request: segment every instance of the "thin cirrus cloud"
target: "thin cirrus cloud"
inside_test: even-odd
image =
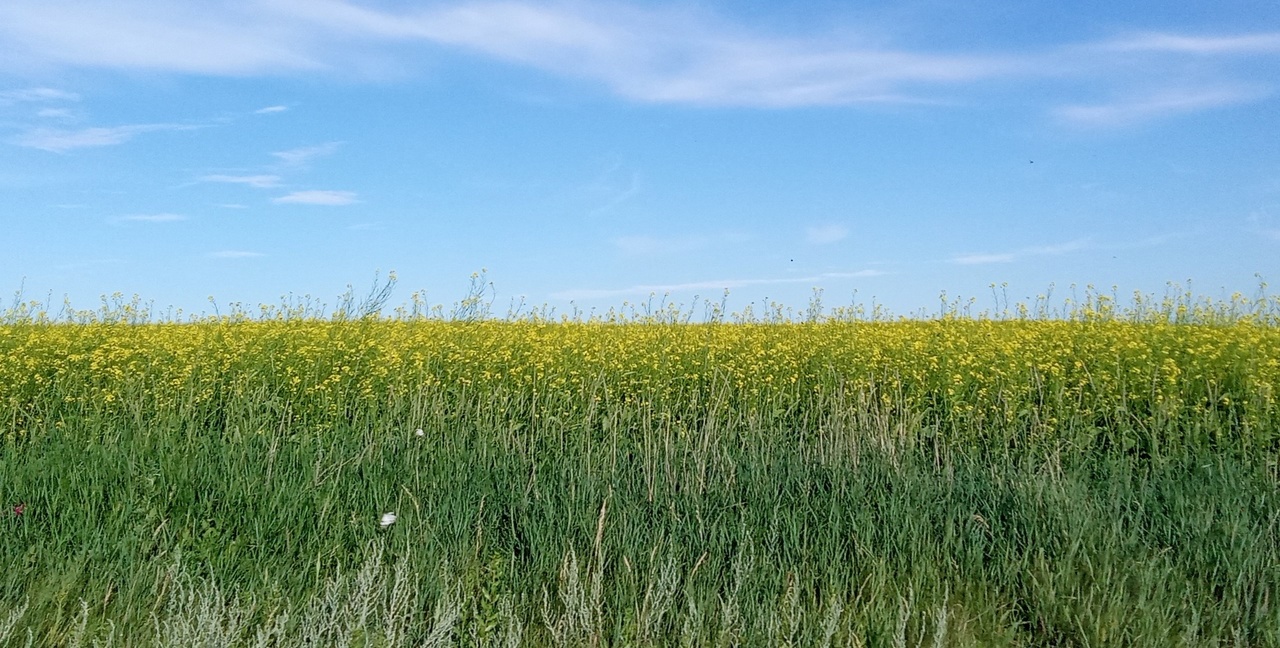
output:
[[[200,181],[206,182],[240,184],[256,188],[272,188],[280,186],[281,182],[281,177],[274,175],[235,175],[213,174],[200,177]]]
[[[638,285],[616,289],[573,289],[552,293],[550,298],[565,300],[600,299],[628,296],[641,296],[653,294],[684,293],[696,291],[717,291],[756,286],[814,283],[819,283],[830,280],[877,277],[886,274],[882,271],[869,269],[853,272],[834,272],[802,277],[746,279],[730,279],[667,284]]]
[[[1162,33],[1140,33],[1102,43],[1100,48],[1123,52],[1163,52],[1196,55],[1269,54],[1280,54],[1280,32],[1262,33],[1226,36],[1192,36]]]
[[[965,82],[1005,74],[1018,63],[999,57],[923,53],[843,43],[751,35],[730,24],[690,14],[609,4],[551,5],[529,2],[464,1],[407,12],[391,12],[340,0],[261,0],[239,4],[176,2],[159,5],[139,0],[123,0],[106,5],[66,1],[42,3],[7,3],[0,7],[0,31],[25,55],[21,60],[85,67],[140,69],[233,76],[280,74],[342,69],[355,48],[410,43],[451,47],[518,65],[601,83],[623,97],[646,102],[716,105],[792,106],[901,100],[905,84]]]
[[[903,100],[905,84],[950,84],[987,78],[1009,72],[1016,62],[999,57],[930,54],[815,39],[785,39],[746,33],[732,25],[688,14],[605,5],[572,9],[528,3],[490,3],[470,2],[443,8],[397,27],[421,38],[494,58],[555,73],[600,82],[619,95],[642,102],[775,107],[843,104]]]
[[[1109,103],[1068,105],[1054,109],[1053,114],[1060,120],[1076,125],[1090,127],[1114,127],[1149,121],[1154,119],[1198,112],[1209,109],[1253,102],[1270,96],[1272,91],[1259,87],[1227,87],[1223,88],[1199,88],[1162,90],[1152,95],[1123,99]]]
[[[849,231],[847,227],[836,224],[826,224],[828,225],[815,226],[806,228],[805,233],[805,238],[808,243],[815,245],[826,245],[838,242],[848,237]]]
[[[40,110],[36,113],[38,117],[48,119],[65,119],[70,118],[74,115],[71,110],[59,108],[45,108]]]
[[[283,105],[274,105],[272,106],[268,106],[254,111],[254,114],[271,114],[284,112],[288,110],[288,107]]]
[[[1199,34],[1140,32],[1087,43],[1047,43],[1032,50],[1017,45],[976,54],[894,46],[891,33],[835,32],[787,36],[744,27],[710,12],[617,3],[546,3],[529,0],[457,0],[397,10],[349,0],[247,0],[241,3],[125,0],[99,4],[82,0],[0,3],[0,38],[16,56],[0,57],[0,70],[72,66],[237,76],[350,72],[371,74],[368,54],[382,49],[389,68],[401,69],[412,45],[451,49],[602,86],[617,96],[639,102],[723,106],[777,107],[898,103],[953,104],[958,91],[1004,83],[1060,84],[1047,108],[1061,120],[1080,125],[1115,125],[1267,98],[1277,75],[1257,68],[1273,66],[1280,51],[1280,32]],[[1135,76],[1155,84],[1144,96],[1103,103],[1073,100],[1084,92],[1097,96],[1098,84],[1114,92],[1131,88]],[[1214,89],[1247,82],[1258,85],[1256,92],[1215,94]]]
[[[160,213],[156,214],[139,214],[122,216],[117,220],[128,222],[165,223],[183,221],[188,219],[185,215],[170,213]]]
[[[78,101],[82,98],[78,94],[47,87],[38,87],[0,92],[0,104],[22,102],[33,102]]]
[[[341,142],[330,142],[320,145],[296,148],[272,153],[272,156],[278,159],[284,164],[290,166],[302,166],[314,159],[332,154],[340,147]]]
[[[274,73],[287,70],[323,68],[322,63],[310,57],[306,43],[311,35],[288,24],[287,16],[270,10],[272,1],[237,3],[174,2],[152,3],[141,0],[127,0],[103,4],[71,0],[36,3],[5,3],[0,6],[0,41],[8,41],[10,50],[21,54],[9,58],[0,68],[13,68],[26,62],[35,66],[56,64],[80,67],[170,71],[201,74],[242,75]]]
[[[329,206],[341,206],[353,204],[359,202],[356,193],[349,191],[323,190],[306,190],[293,192],[272,200],[275,204],[295,204]]]
[[[601,204],[588,212],[588,216],[595,217],[603,215],[632,199],[640,193],[641,189],[640,174],[635,172],[629,173],[624,182],[612,177],[620,171],[621,166],[616,166],[605,173],[601,183],[594,190],[610,193]]]
[[[1061,255],[1090,248],[1090,239],[1078,239],[1060,244],[1028,247],[1013,251],[996,253],[982,253],[959,255],[951,258],[949,262],[960,265],[980,265],[987,264],[1008,263],[1027,258]]]
[[[39,128],[31,130],[13,139],[11,142],[19,146],[57,153],[63,153],[78,149],[112,146],[124,143],[143,133],[167,131],[192,130],[197,126],[173,124],[138,124],[113,127],[96,127],[74,130]]]
[[[752,234],[739,231],[725,231],[709,234],[697,234],[666,236],[638,235],[630,235],[613,238],[610,242],[615,249],[628,256],[658,256],[693,252],[710,248],[719,245],[730,247],[741,244],[752,239]]]

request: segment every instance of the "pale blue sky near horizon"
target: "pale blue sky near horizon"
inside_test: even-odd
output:
[[[450,303],[464,295],[470,273],[486,268],[501,313],[511,301],[588,311],[656,299],[686,304],[728,296],[731,311],[770,299],[802,310],[817,287],[828,306],[874,301],[902,314],[936,307],[940,291],[992,307],[990,284],[1007,283],[1011,301],[1078,284],[1157,294],[1176,281],[1208,296],[1248,293],[1280,275],[1280,6],[1271,1],[1080,3],[1014,0],[873,2],[662,1],[656,2],[330,0],[148,1],[16,0],[0,5],[0,208],[4,226],[0,292],[23,288],[27,297],[91,307],[106,293],[137,294],[160,309],[208,310],[208,298],[251,305],[307,294],[329,303],[351,283],[359,290],[393,269],[400,278],[393,305],[424,289],[430,302]]]

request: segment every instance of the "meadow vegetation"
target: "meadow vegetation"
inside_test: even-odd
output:
[[[453,309],[427,308],[416,294],[404,308],[385,309],[391,281],[358,300],[347,294],[331,314],[309,299],[191,318],[113,297],[87,312],[13,299],[0,326],[0,646],[705,646],[1280,646],[1280,300],[1266,294],[1215,301],[1180,292],[1125,300],[1089,289],[1082,298],[973,311],[971,302],[941,300],[939,311],[897,319],[874,307],[823,308],[819,295],[800,313],[776,306],[730,314],[721,307],[630,306],[599,314],[517,309],[495,318],[482,281]]]

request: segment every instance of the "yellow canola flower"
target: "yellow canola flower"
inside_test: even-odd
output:
[[[394,321],[209,321],[186,324],[53,324],[0,326],[0,405],[10,431],[73,416],[141,416],[216,423],[264,413],[321,430],[380,412],[443,416],[477,407],[496,421],[585,421],[608,407],[656,412],[670,420],[694,421],[709,416],[787,416],[811,422],[844,405],[872,406],[896,415],[914,413],[926,423],[954,433],[979,434],[990,428],[1057,430],[1106,426],[1122,420],[1146,425],[1216,416],[1260,434],[1275,434],[1280,422],[1275,395],[1280,387],[1280,328],[1240,322],[1224,325],[1123,322],[1098,318],[1081,321],[992,321],[955,319],[858,323],[714,324]]]

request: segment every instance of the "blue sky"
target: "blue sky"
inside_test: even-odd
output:
[[[217,302],[270,303],[289,293],[331,300],[349,284],[362,288],[392,269],[400,276],[394,303],[424,289],[429,301],[448,303],[463,295],[471,272],[486,268],[501,312],[512,299],[583,311],[658,298],[686,304],[730,292],[730,309],[773,299],[802,309],[817,287],[829,306],[874,300],[900,313],[935,306],[941,290],[992,306],[990,284],[1006,283],[1013,301],[1074,284],[1161,293],[1167,282],[1188,282],[1202,294],[1251,293],[1280,274],[1280,6],[1267,1],[1080,3],[1015,0],[894,2],[606,2],[339,0],[143,1],[11,0],[0,5],[0,188],[3,229],[0,287],[88,307],[114,291],[194,312]]]

